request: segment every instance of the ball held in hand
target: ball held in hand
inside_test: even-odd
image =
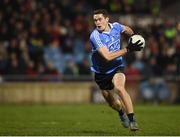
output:
[[[137,34],[130,37],[132,43],[135,44],[138,40],[140,44],[141,43],[142,43],[141,46],[143,49],[145,46],[145,39],[140,35]]]

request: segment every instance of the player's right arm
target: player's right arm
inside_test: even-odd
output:
[[[95,32],[91,34],[90,39],[91,43],[93,44],[93,48],[97,50],[107,61],[110,61],[121,56],[124,56],[127,52],[132,51],[136,51],[136,46],[135,46],[131,43],[129,43],[127,47],[122,49],[118,51],[113,52],[109,52],[108,48],[106,47],[105,43],[101,37],[100,39],[99,33],[95,31]],[[128,47],[134,47],[134,49],[130,48]],[[139,43],[134,43],[137,44]]]
[[[123,56],[124,56],[126,53],[135,51],[139,51],[143,48],[140,46],[144,43],[139,43],[140,41],[135,42],[137,43],[132,43],[132,40],[131,40],[126,48],[124,48],[118,51],[113,52],[109,52],[109,51],[106,46],[103,46],[98,49],[98,52],[108,61],[110,61],[118,57]]]
[[[123,56],[127,53],[128,49],[127,51],[127,48],[124,48],[118,51],[114,52],[109,52],[109,51],[106,46],[102,46],[102,47],[98,49],[98,52],[108,61],[110,61],[118,57]]]
[[[90,40],[93,46],[93,49],[97,50],[107,61],[109,61],[121,56],[125,55],[127,53],[127,49],[125,48],[115,52],[109,52],[108,48],[106,46],[103,38],[100,38],[100,36],[98,32],[96,31],[95,31],[91,34],[90,39]]]

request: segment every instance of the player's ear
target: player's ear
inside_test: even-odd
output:
[[[109,17],[106,17],[106,21],[109,22]]]

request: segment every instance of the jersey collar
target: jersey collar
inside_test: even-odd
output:
[[[102,33],[104,33],[109,34],[113,28],[113,27],[112,23],[107,24],[110,26],[110,31],[108,32],[103,31]]]

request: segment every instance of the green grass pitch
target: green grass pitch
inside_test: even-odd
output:
[[[147,135],[151,136],[153,135],[162,136],[166,135],[169,136],[176,135],[180,135],[180,106],[169,106],[139,105],[135,105],[136,117],[140,127],[140,130],[134,133],[122,127],[119,121],[117,113],[105,104],[105,105],[80,104],[78,105],[37,105],[26,105],[22,106],[16,105],[0,105],[0,135],[7,136],[7,135],[26,136],[39,136],[37,135],[46,136],[64,136],[62,135],[69,136],[122,136],[120,135],[126,136],[137,135],[135,136]]]

